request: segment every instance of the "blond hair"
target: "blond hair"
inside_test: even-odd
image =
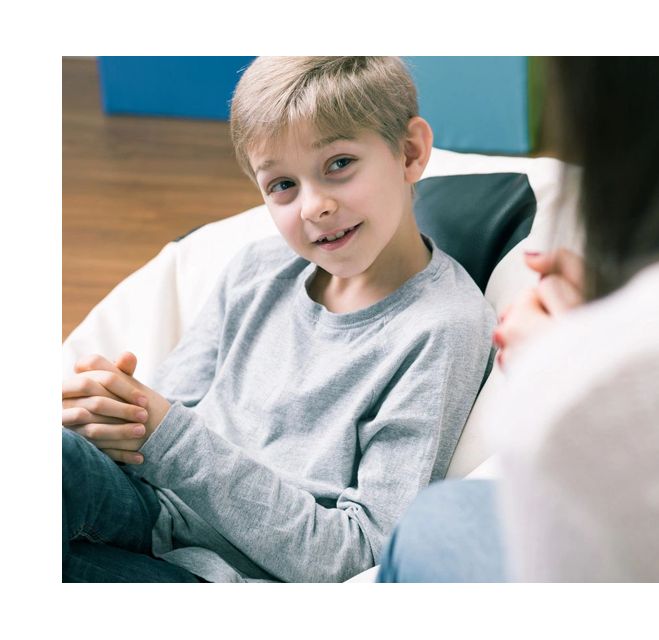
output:
[[[413,81],[403,61],[397,57],[267,57],[258,57],[245,71],[233,95],[230,120],[231,134],[238,162],[247,175],[256,183],[254,171],[250,164],[248,154],[259,146],[272,149],[293,126],[303,123],[311,125],[321,138],[330,137],[353,138],[365,129],[376,132],[387,142],[397,157],[401,151],[410,118],[418,116],[417,92]]]

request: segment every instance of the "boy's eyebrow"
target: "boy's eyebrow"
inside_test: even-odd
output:
[[[267,160],[259,164],[255,170],[255,175],[258,175],[259,172],[265,170],[269,168],[275,164],[275,160]]]
[[[316,149],[320,149],[331,144],[336,141],[341,140],[355,141],[357,137],[353,136],[332,135],[321,139],[317,141],[312,144],[312,148]]]
[[[356,140],[356,136],[331,135],[316,141],[311,145],[313,149],[321,149],[339,140],[345,140],[352,141]],[[257,175],[261,171],[268,169],[277,163],[274,159],[270,159],[259,164],[256,168],[254,174]]]

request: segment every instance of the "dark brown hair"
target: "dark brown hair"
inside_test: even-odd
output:
[[[607,295],[624,284],[643,267],[659,259],[659,62],[657,58],[613,57],[561,57],[551,59],[550,74],[556,81],[558,109],[561,116],[563,146],[583,166],[580,211],[585,233],[586,299],[591,300]]]

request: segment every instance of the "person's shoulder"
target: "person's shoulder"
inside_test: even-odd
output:
[[[239,251],[230,263],[227,270],[227,278],[231,287],[251,288],[269,280],[295,278],[310,264],[293,251],[281,236],[275,235],[254,241],[249,243]]]

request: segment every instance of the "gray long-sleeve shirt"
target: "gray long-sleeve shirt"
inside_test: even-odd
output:
[[[387,298],[354,313],[334,314],[312,300],[306,291],[317,267],[298,256],[277,236],[248,245],[229,265],[195,322],[160,369],[155,388],[174,404],[160,425],[141,450],[146,461],[134,470],[156,488],[163,507],[153,534],[153,553],[210,581],[343,581],[374,565],[384,541],[407,504],[432,479],[443,478],[483,377],[490,355],[495,314],[465,270],[425,238],[433,253],[430,264]]]

